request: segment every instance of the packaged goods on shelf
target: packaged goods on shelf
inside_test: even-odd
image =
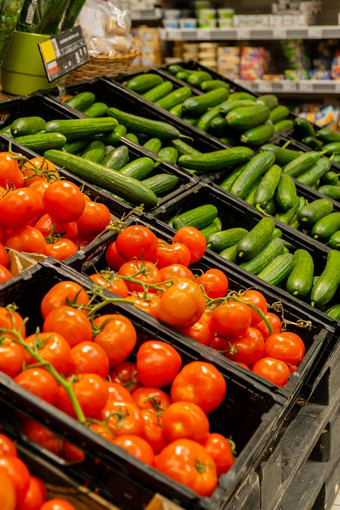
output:
[[[314,104],[310,104],[307,103],[295,108],[294,113],[304,118],[320,127],[326,127],[330,129],[336,130],[340,128],[339,122],[340,116],[339,107],[330,105]]]
[[[133,68],[147,67],[156,65],[160,65],[162,61],[161,50],[161,46],[158,29],[154,28],[150,28],[146,26],[142,26],[135,30],[134,31],[135,36],[139,41],[141,53],[139,57],[135,59],[132,65]]]
[[[267,73],[269,69],[270,56],[267,50],[263,47],[244,47],[241,52],[240,73],[241,79],[251,81],[262,78],[263,74]]]

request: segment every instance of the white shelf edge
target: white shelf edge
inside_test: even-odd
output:
[[[298,81],[282,80],[277,82],[273,82],[262,80],[258,80],[253,82],[241,80],[238,80],[237,83],[255,92],[264,93],[270,92],[273,93],[288,93],[311,94],[340,94],[340,80],[304,80]]]

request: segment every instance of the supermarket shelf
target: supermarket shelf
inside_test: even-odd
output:
[[[255,81],[255,82],[239,80],[238,82],[240,85],[258,93],[267,93],[267,92],[279,94],[280,93],[312,94],[340,94],[340,80],[337,81],[333,80],[303,80],[299,81],[283,80],[277,82],[273,82],[262,80]]]
[[[153,21],[154,22],[161,21],[162,17],[162,10],[159,8],[157,8],[152,10],[148,10],[134,11],[132,14],[131,19],[133,23]]]
[[[340,39],[340,25],[327,25],[321,26],[274,27],[263,27],[259,28],[253,27],[235,27],[227,29],[222,28],[206,29],[161,29],[160,33],[163,40],[173,41],[178,40],[197,41],[220,40],[267,40],[302,39],[325,39],[329,38],[336,39]]]

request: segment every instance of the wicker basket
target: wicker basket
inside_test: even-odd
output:
[[[95,57],[90,56],[90,61],[86,64],[71,72],[66,79],[66,84],[71,83],[89,80],[97,77],[104,76],[113,77],[119,74],[127,74],[129,71],[132,63],[135,58],[139,56],[141,52],[139,48],[136,48],[127,53],[120,55],[121,56],[110,57],[99,55]]]

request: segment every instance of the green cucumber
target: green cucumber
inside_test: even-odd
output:
[[[340,212],[333,212],[318,220],[313,226],[311,232],[312,236],[316,239],[326,240],[330,238],[336,231],[340,229]]]
[[[308,136],[316,137],[316,134],[312,125],[308,120],[302,117],[298,117],[294,119],[294,135],[298,140],[302,140],[304,138]]]
[[[263,211],[268,214],[272,216],[274,216],[276,212],[276,206],[275,201],[274,199],[270,199],[263,207]],[[254,198],[254,205],[255,203],[255,196]]]
[[[82,112],[88,108],[94,103],[96,98],[94,93],[84,91],[86,92],[82,92],[75,95],[71,98],[65,101],[66,104],[75,109]]]
[[[117,125],[117,120],[110,118],[105,118],[95,119],[87,118],[85,119],[70,119],[56,120],[47,122],[45,129],[47,133],[59,133],[65,136],[68,141],[83,137],[86,137],[98,134],[113,131]]]
[[[227,191],[230,191],[232,184],[241,173],[244,169],[245,165],[241,165],[236,167],[219,185],[221,188]]]
[[[294,181],[290,175],[286,174],[282,174],[276,191],[275,198],[276,203],[282,211],[286,211],[292,208],[296,200],[297,195],[296,186]]]
[[[192,118],[186,117],[184,118],[183,119],[183,120],[193,126],[196,126],[197,122],[198,119],[196,118]]]
[[[198,120],[196,127],[204,131],[208,131],[208,129],[212,126],[213,120],[221,115],[216,107],[209,110],[202,115]]]
[[[224,136],[220,138],[221,142],[222,142],[226,145],[228,145],[234,147],[239,145],[239,143],[237,139],[232,137],[232,136],[227,135],[229,136],[224,135]]]
[[[165,81],[159,85],[154,87],[142,95],[143,98],[148,100],[152,102],[154,102],[158,101],[172,92],[173,88],[173,85],[171,81]]]
[[[255,196],[258,186],[258,182],[254,182],[249,191],[244,199],[245,201],[251,205],[255,206]]]
[[[180,71],[176,74],[176,78],[179,80],[183,81],[187,81],[188,78],[190,74],[188,72],[184,71]]]
[[[214,221],[217,216],[218,212],[217,208],[211,204],[204,204],[206,205],[199,206],[193,209],[187,211],[175,217],[172,222],[173,228],[177,230],[182,227],[187,226],[193,226],[199,230],[205,227]]]
[[[5,134],[7,136],[12,137],[11,129],[11,125],[8,125],[6,126],[1,129],[0,128],[0,133]]]
[[[126,165],[120,170],[120,174],[136,179],[140,181],[146,179],[152,172],[156,163],[150,158],[146,157],[141,157],[131,162]]]
[[[118,147],[112,151],[106,156],[102,162],[102,165],[106,167],[114,170],[119,171],[128,164],[129,160],[129,151],[127,146],[123,145]]]
[[[19,118],[13,121],[10,128],[12,135],[16,137],[19,136],[33,135],[40,132],[44,130],[46,126],[46,122],[43,118],[36,116],[32,116],[30,117],[25,117]]]
[[[96,102],[82,112],[89,117],[94,118],[98,118],[103,117],[106,113],[108,107],[105,103],[101,102]]]
[[[268,120],[264,123],[250,129],[249,129],[242,134],[240,139],[242,143],[252,147],[258,146],[263,144],[269,140],[273,136],[274,132],[274,127],[272,122]]]
[[[155,103],[159,107],[169,111],[174,107],[179,104],[183,103],[188,98],[192,95],[192,90],[188,87],[182,87],[173,91]]]
[[[210,73],[203,71],[191,71],[189,75],[187,82],[191,85],[195,86],[199,86],[202,82],[213,79],[212,78],[210,74]]]
[[[232,228],[227,230],[223,230],[214,234],[210,236],[209,241],[210,248],[215,252],[219,253],[225,249],[237,243],[249,231],[243,228]]]
[[[293,268],[293,254],[289,253],[284,253],[274,258],[257,276],[261,279],[275,286],[282,284],[290,274]]]
[[[175,139],[176,140],[172,140],[172,144],[176,149],[180,155],[188,155],[186,154],[195,155],[201,155],[201,152],[192,147],[184,141]]]
[[[278,106],[278,97],[273,94],[265,94],[256,98],[256,103],[265,105],[271,110],[276,107]]]
[[[183,110],[182,112],[182,107],[183,103],[180,103],[170,109],[169,112],[179,118],[182,118]]]
[[[104,157],[105,153],[105,145],[101,141],[95,140],[90,143],[86,148],[81,155],[84,159],[95,162],[96,163],[101,163]]]
[[[62,148],[63,151],[73,154],[77,154],[83,152],[83,150],[87,147],[90,142],[90,139],[86,138],[81,138],[71,142],[65,143]]]
[[[340,186],[338,185],[323,185],[318,188],[318,190],[321,194],[322,193],[330,198],[334,199],[335,200],[340,200]]]
[[[330,143],[323,145],[322,149],[321,149],[324,154],[329,155],[336,154],[340,154],[340,142],[330,142]]]
[[[280,147],[280,146],[272,144],[266,144],[259,149],[264,152],[272,152],[276,158],[275,162],[280,166],[285,165],[294,160],[302,154],[304,154],[300,151],[297,151]]]
[[[121,111],[116,108],[110,107],[107,112],[107,115],[116,119],[119,123],[124,125],[129,131],[141,133],[164,140],[170,140],[179,138],[180,132],[173,126],[167,123],[160,121],[151,120],[147,118],[138,116]]]
[[[202,91],[207,92],[214,90],[218,88],[224,88],[229,91],[230,87],[228,83],[221,80],[217,80],[215,79],[213,80],[206,80],[202,82],[201,81],[200,87]]]
[[[238,130],[244,131],[260,125],[267,121],[270,115],[270,109],[265,105],[256,104],[253,106],[236,108],[227,114],[226,118],[229,126]]]
[[[176,164],[179,156],[178,153],[177,149],[174,147],[164,147],[159,150],[158,155],[161,161],[164,161],[169,162],[173,164]]]
[[[293,177],[297,177],[303,174],[317,162],[320,156],[319,152],[314,151],[310,151],[302,154],[295,159],[289,163],[283,168],[283,172]]]
[[[289,129],[293,127],[293,121],[289,119],[284,119],[280,121],[279,121],[274,124],[274,131],[280,133]]]
[[[227,101],[220,105],[219,106],[219,110],[222,115],[226,115],[231,111],[237,108],[241,107],[254,106],[254,101],[250,100],[242,100],[228,101],[227,99]]]
[[[246,262],[241,262],[240,267],[246,270],[251,273],[256,275],[262,271],[274,258],[282,254],[284,250],[284,244],[281,238],[273,238],[266,243],[263,248],[259,251],[257,255],[250,260]]]
[[[273,232],[269,240],[271,240],[275,238],[282,238],[283,234],[281,230],[282,229],[280,229],[276,227],[275,227]]]
[[[296,199],[292,207],[287,210],[283,212],[279,212],[275,214],[275,218],[283,222],[284,223],[289,224],[291,220],[292,220],[297,213],[300,205],[300,201],[299,197],[296,197]]]
[[[241,100],[250,100],[254,102],[255,104],[256,97],[251,94],[247,92],[235,92],[231,94],[230,95],[228,99],[230,103],[231,102]]]
[[[154,192],[157,197],[162,197],[169,192],[175,188],[178,184],[178,177],[174,175],[162,173],[163,174],[158,174],[142,180],[142,183]]]
[[[241,164],[249,160],[253,153],[251,149],[244,147],[236,147],[234,148],[221,150],[203,154],[188,154],[180,156],[179,161],[180,166],[200,172],[206,172],[218,170]]]
[[[281,178],[282,172],[281,168],[278,165],[274,164],[264,175],[257,189],[255,196],[255,204],[263,208],[269,201],[273,199],[276,190]]]
[[[237,253],[239,258],[242,258],[242,260],[249,260],[256,256],[262,249],[267,243],[273,232],[275,227],[275,223],[273,219],[269,217],[265,217],[260,220],[255,227],[248,232],[237,244]]]
[[[223,88],[219,88],[206,93],[199,96],[190,97],[183,102],[183,112],[187,115],[194,117],[199,117],[207,111],[208,109],[218,105],[225,101],[228,97],[228,93],[227,89]]]
[[[315,164],[304,173],[298,176],[297,180],[307,186],[311,186],[317,183],[322,176],[330,170],[332,163],[330,159],[326,158],[320,158]]]
[[[62,134],[55,132],[51,133],[39,133],[32,135],[28,135],[16,138],[15,142],[24,146],[36,152],[40,153],[43,151],[50,149],[57,149],[61,148],[65,145],[67,141],[66,137]]]
[[[158,154],[162,146],[162,142],[160,139],[156,138],[151,138],[142,146],[146,149],[156,154]]]
[[[246,197],[250,189],[254,183],[258,181],[261,176],[268,171],[270,167],[274,164],[275,159],[275,155],[270,152],[262,152],[253,157],[247,164],[243,171],[237,178],[234,182],[232,186],[230,192],[241,198]]]
[[[286,106],[282,105],[279,105],[272,109],[270,113],[269,119],[275,124],[281,121],[286,119],[289,115],[289,110]]]
[[[126,87],[131,90],[139,94],[142,94],[159,85],[164,81],[162,77],[156,74],[149,73],[145,73],[132,78],[126,83]]]
[[[339,174],[331,170],[327,172],[322,176],[321,181],[322,185],[327,184],[336,185],[340,185],[340,183]]]
[[[147,207],[155,207],[158,202],[156,195],[148,188],[137,180],[93,162],[87,161],[80,157],[60,151],[54,150],[48,150],[43,154],[47,159],[60,166],[65,168],[79,177],[120,196],[132,203],[138,205],[143,204]]]
[[[227,134],[228,130],[228,124],[225,118],[224,118],[220,116],[215,118],[214,119],[211,124],[211,127],[213,131],[215,136],[220,137],[220,138]]]
[[[327,128],[321,128],[316,134],[317,138],[318,138],[325,144],[333,142],[340,142],[340,132]]]
[[[132,142],[136,144],[139,144],[139,140],[137,136],[133,133],[128,133],[125,135],[125,139],[126,138]]]
[[[175,75],[179,72],[185,72],[186,74],[190,74],[190,70],[187,70],[185,69],[181,66],[177,64],[171,64],[167,69],[168,72],[171,72],[169,73]]]
[[[205,237],[207,241],[208,242],[211,235],[221,231],[222,229],[222,225],[221,221],[217,216],[210,224],[200,230],[201,232]]]
[[[340,320],[340,304],[335,304],[326,310],[325,313],[334,319],[338,321]]]
[[[340,283],[340,252],[336,250],[331,250],[327,256],[327,261],[324,270],[312,287],[310,299],[312,306],[316,306],[319,307],[328,303],[335,294]]]
[[[231,262],[236,263],[237,257],[237,244],[234,245],[222,251],[219,255],[223,258]]]
[[[289,293],[300,298],[306,297],[309,293],[311,289],[313,284],[314,270],[314,262],[312,257],[308,251],[304,249],[297,249],[293,255],[293,267],[288,279],[286,283],[286,288]]]
[[[337,230],[337,231],[333,233],[329,239],[328,245],[330,248],[339,250],[340,248],[340,230]]]
[[[310,136],[308,136],[304,138],[300,141],[305,145],[307,145],[310,149],[315,150],[321,150],[321,148],[323,145],[323,143],[319,140],[317,138]]]

